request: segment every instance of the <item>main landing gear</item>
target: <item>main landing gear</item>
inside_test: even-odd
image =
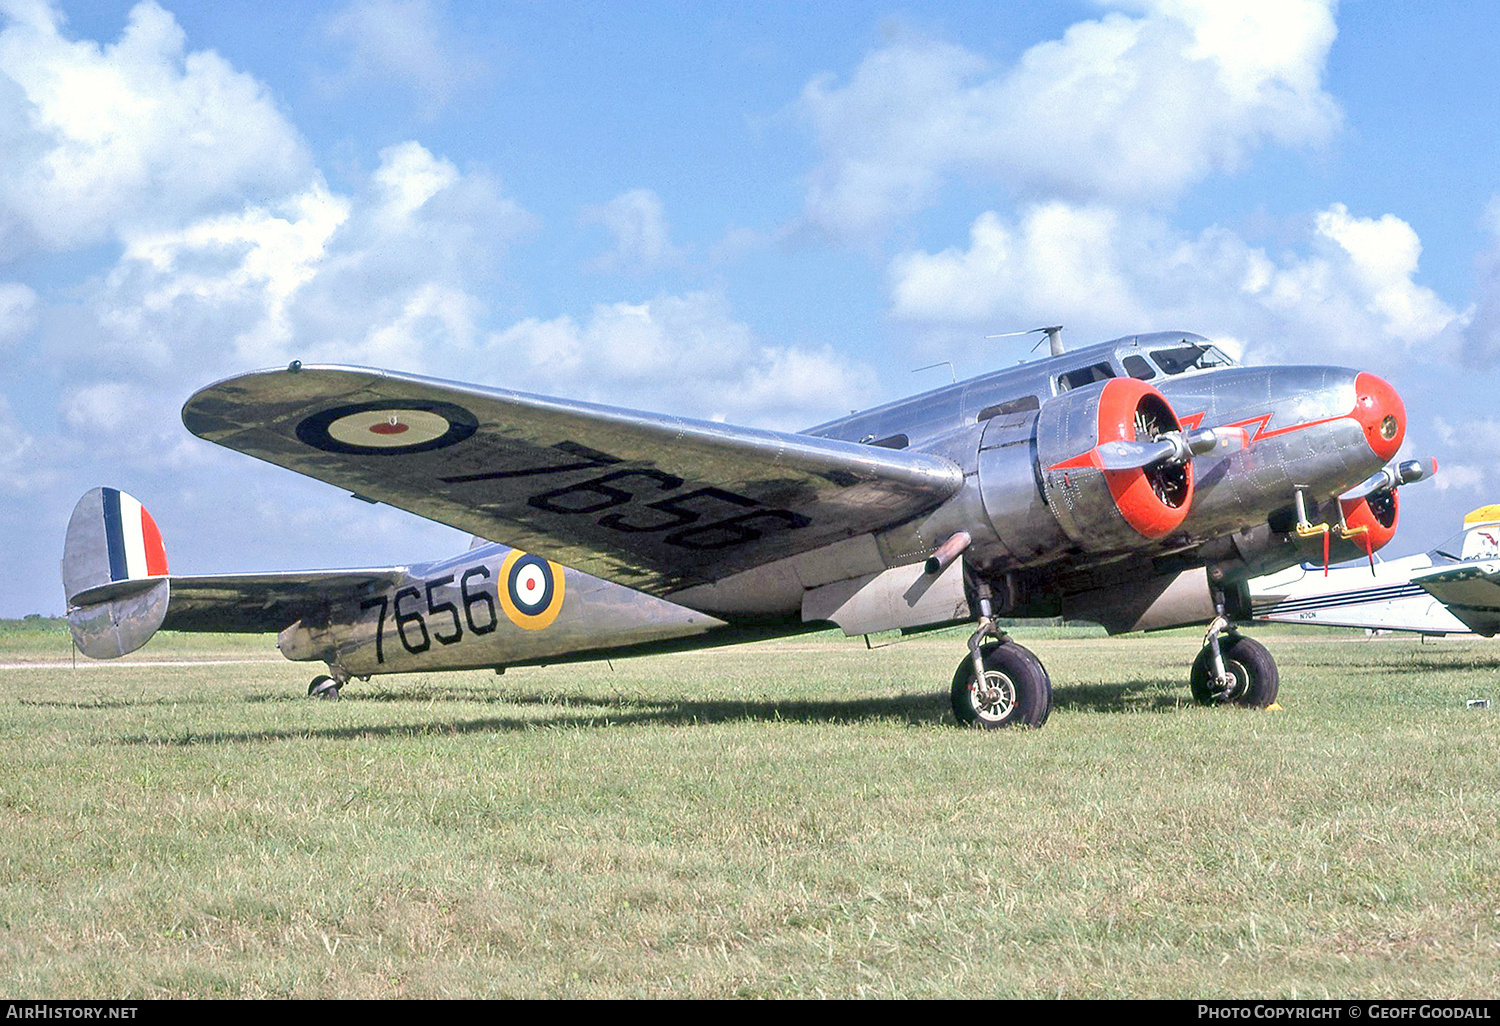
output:
[[[1016,726],[1041,727],[1052,709],[1052,690],[1050,680],[1042,664],[1033,653],[1013,641],[993,623],[990,589],[982,582],[977,589],[980,612],[976,631],[969,640],[970,655],[959,666],[954,676],[951,693],[953,711],[959,723],[989,729]]]
[[[1028,650],[997,631],[998,640],[976,646],[973,655],[962,662],[954,676],[951,695],[953,711],[960,724],[992,729],[1014,726],[1041,727],[1045,722],[1051,710],[1052,691],[1049,677],[1037,657]]]
[[[1041,727],[1047,719],[1052,705],[1052,687],[1045,669],[1034,653],[1015,643],[994,624],[989,589],[981,582],[976,589],[980,613],[975,632],[968,641],[970,655],[959,665],[952,681],[951,700],[957,722],[989,729],[1014,726]],[[1263,708],[1275,703],[1280,682],[1275,660],[1262,644],[1237,633],[1221,613],[1210,624],[1203,646],[1190,671],[1190,689],[1199,704]]]
[[[1210,624],[1203,648],[1194,662],[1190,676],[1190,687],[1195,701],[1205,705],[1233,705],[1262,708],[1271,705],[1276,699],[1279,686],[1279,676],[1275,661],[1263,645],[1249,638],[1238,635],[1221,615]]]

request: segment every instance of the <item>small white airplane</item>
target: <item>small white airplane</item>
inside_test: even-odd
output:
[[[1253,621],[1307,623],[1417,632],[1428,635],[1479,634],[1488,637],[1500,632],[1500,503],[1479,507],[1465,517],[1463,532],[1429,552],[1362,566],[1326,568],[1309,562],[1252,581],[1249,586]]]

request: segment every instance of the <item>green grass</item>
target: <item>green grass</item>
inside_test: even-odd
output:
[[[1500,644],[1259,631],[1282,665],[1282,711],[1204,710],[1192,705],[1184,682],[1199,632],[1111,640],[1065,627],[1015,631],[1049,666],[1058,703],[1044,730],[989,733],[952,726],[946,686],[962,654],[962,635],[932,635],[881,648],[833,635],[605,664],[384,678],[350,686],[339,704],[304,699],[311,668],[274,660],[272,638],[162,636],[143,655],[195,665],[56,664],[35,654],[67,635],[55,623],[0,630],[0,856],[0,990],[13,997],[174,996],[1491,997],[1500,981],[1500,709],[1466,710],[1466,698],[1500,699]]]

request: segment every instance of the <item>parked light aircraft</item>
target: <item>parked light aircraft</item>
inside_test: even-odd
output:
[[[1200,702],[1265,706],[1275,699],[1279,679],[1270,653],[1230,625],[1248,610],[1245,581],[1319,555],[1342,560],[1379,549],[1394,532],[1402,468],[1384,468],[1403,441],[1406,411],[1396,390],[1372,373],[1322,366],[1239,367],[1202,336],[1180,332],[1133,335],[1064,353],[1052,328],[1053,355],[842,418],[793,435],[366,369],[294,364],[231,378],[198,391],[183,408],[184,424],[197,436],[473,534],[470,551],[435,563],[367,569],[199,576],[170,575],[156,525],[137,501],[111,488],[82,497],[68,526],[62,572],[74,637],[87,656],[115,657],[141,646],[157,629],[277,632],[286,658],[328,664],[308,692],[333,698],[350,679],[395,672],[544,664],[734,642],[838,625],[848,634],[976,623],[950,692],[957,720],[982,726],[1042,725],[1051,709],[1051,682],[1039,659],[1009,638],[994,618],[1062,615],[1100,622],[1112,633],[1195,623],[1210,625],[1189,680]],[[1368,477],[1358,497],[1338,498]]]
[[[1429,552],[1364,566],[1327,568],[1310,565],[1297,566],[1250,582],[1251,615],[1254,620],[1320,624],[1418,632],[1429,635],[1470,634],[1493,636],[1500,631],[1500,505],[1487,505],[1465,516],[1463,532]]]

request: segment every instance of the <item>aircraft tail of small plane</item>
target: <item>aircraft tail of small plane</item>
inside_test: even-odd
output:
[[[78,649],[91,658],[112,659],[142,648],[158,630],[278,633],[278,648],[288,660],[328,662],[341,685],[349,676],[399,669],[469,667],[566,659],[572,651],[624,649],[707,632],[725,622],[478,537],[466,554],[415,565],[206,575],[170,575],[160,532],[149,512],[133,496],[108,487],[92,489],[79,500],[67,528],[62,567],[68,619]]]
[[[115,488],[102,487],[90,490],[78,501],[68,524],[61,570],[69,608],[68,618],[79,649],[92,658],[113,658],[138,649],[158,630],[167,614],[170,587],[165,549],[155,521],[137,499]]]
[[[1476,509],[1465,516],[1462,549],[1457,555],[1462,559],[1492,559],[1500,557],[1500,504],[1491,504]]]
[[[137,499],[117,489],[102,486],[86,493],[76,505],[67,530],[61,569],[71,631],[80,651],[94,659],[117,658],[141,648],[159,629],[228,632],[278,632],[325,613],[331,597],[391,586],[405,580],[410,570],[406,566],[208,575],[169,575],[164,543],[154,519]]]

